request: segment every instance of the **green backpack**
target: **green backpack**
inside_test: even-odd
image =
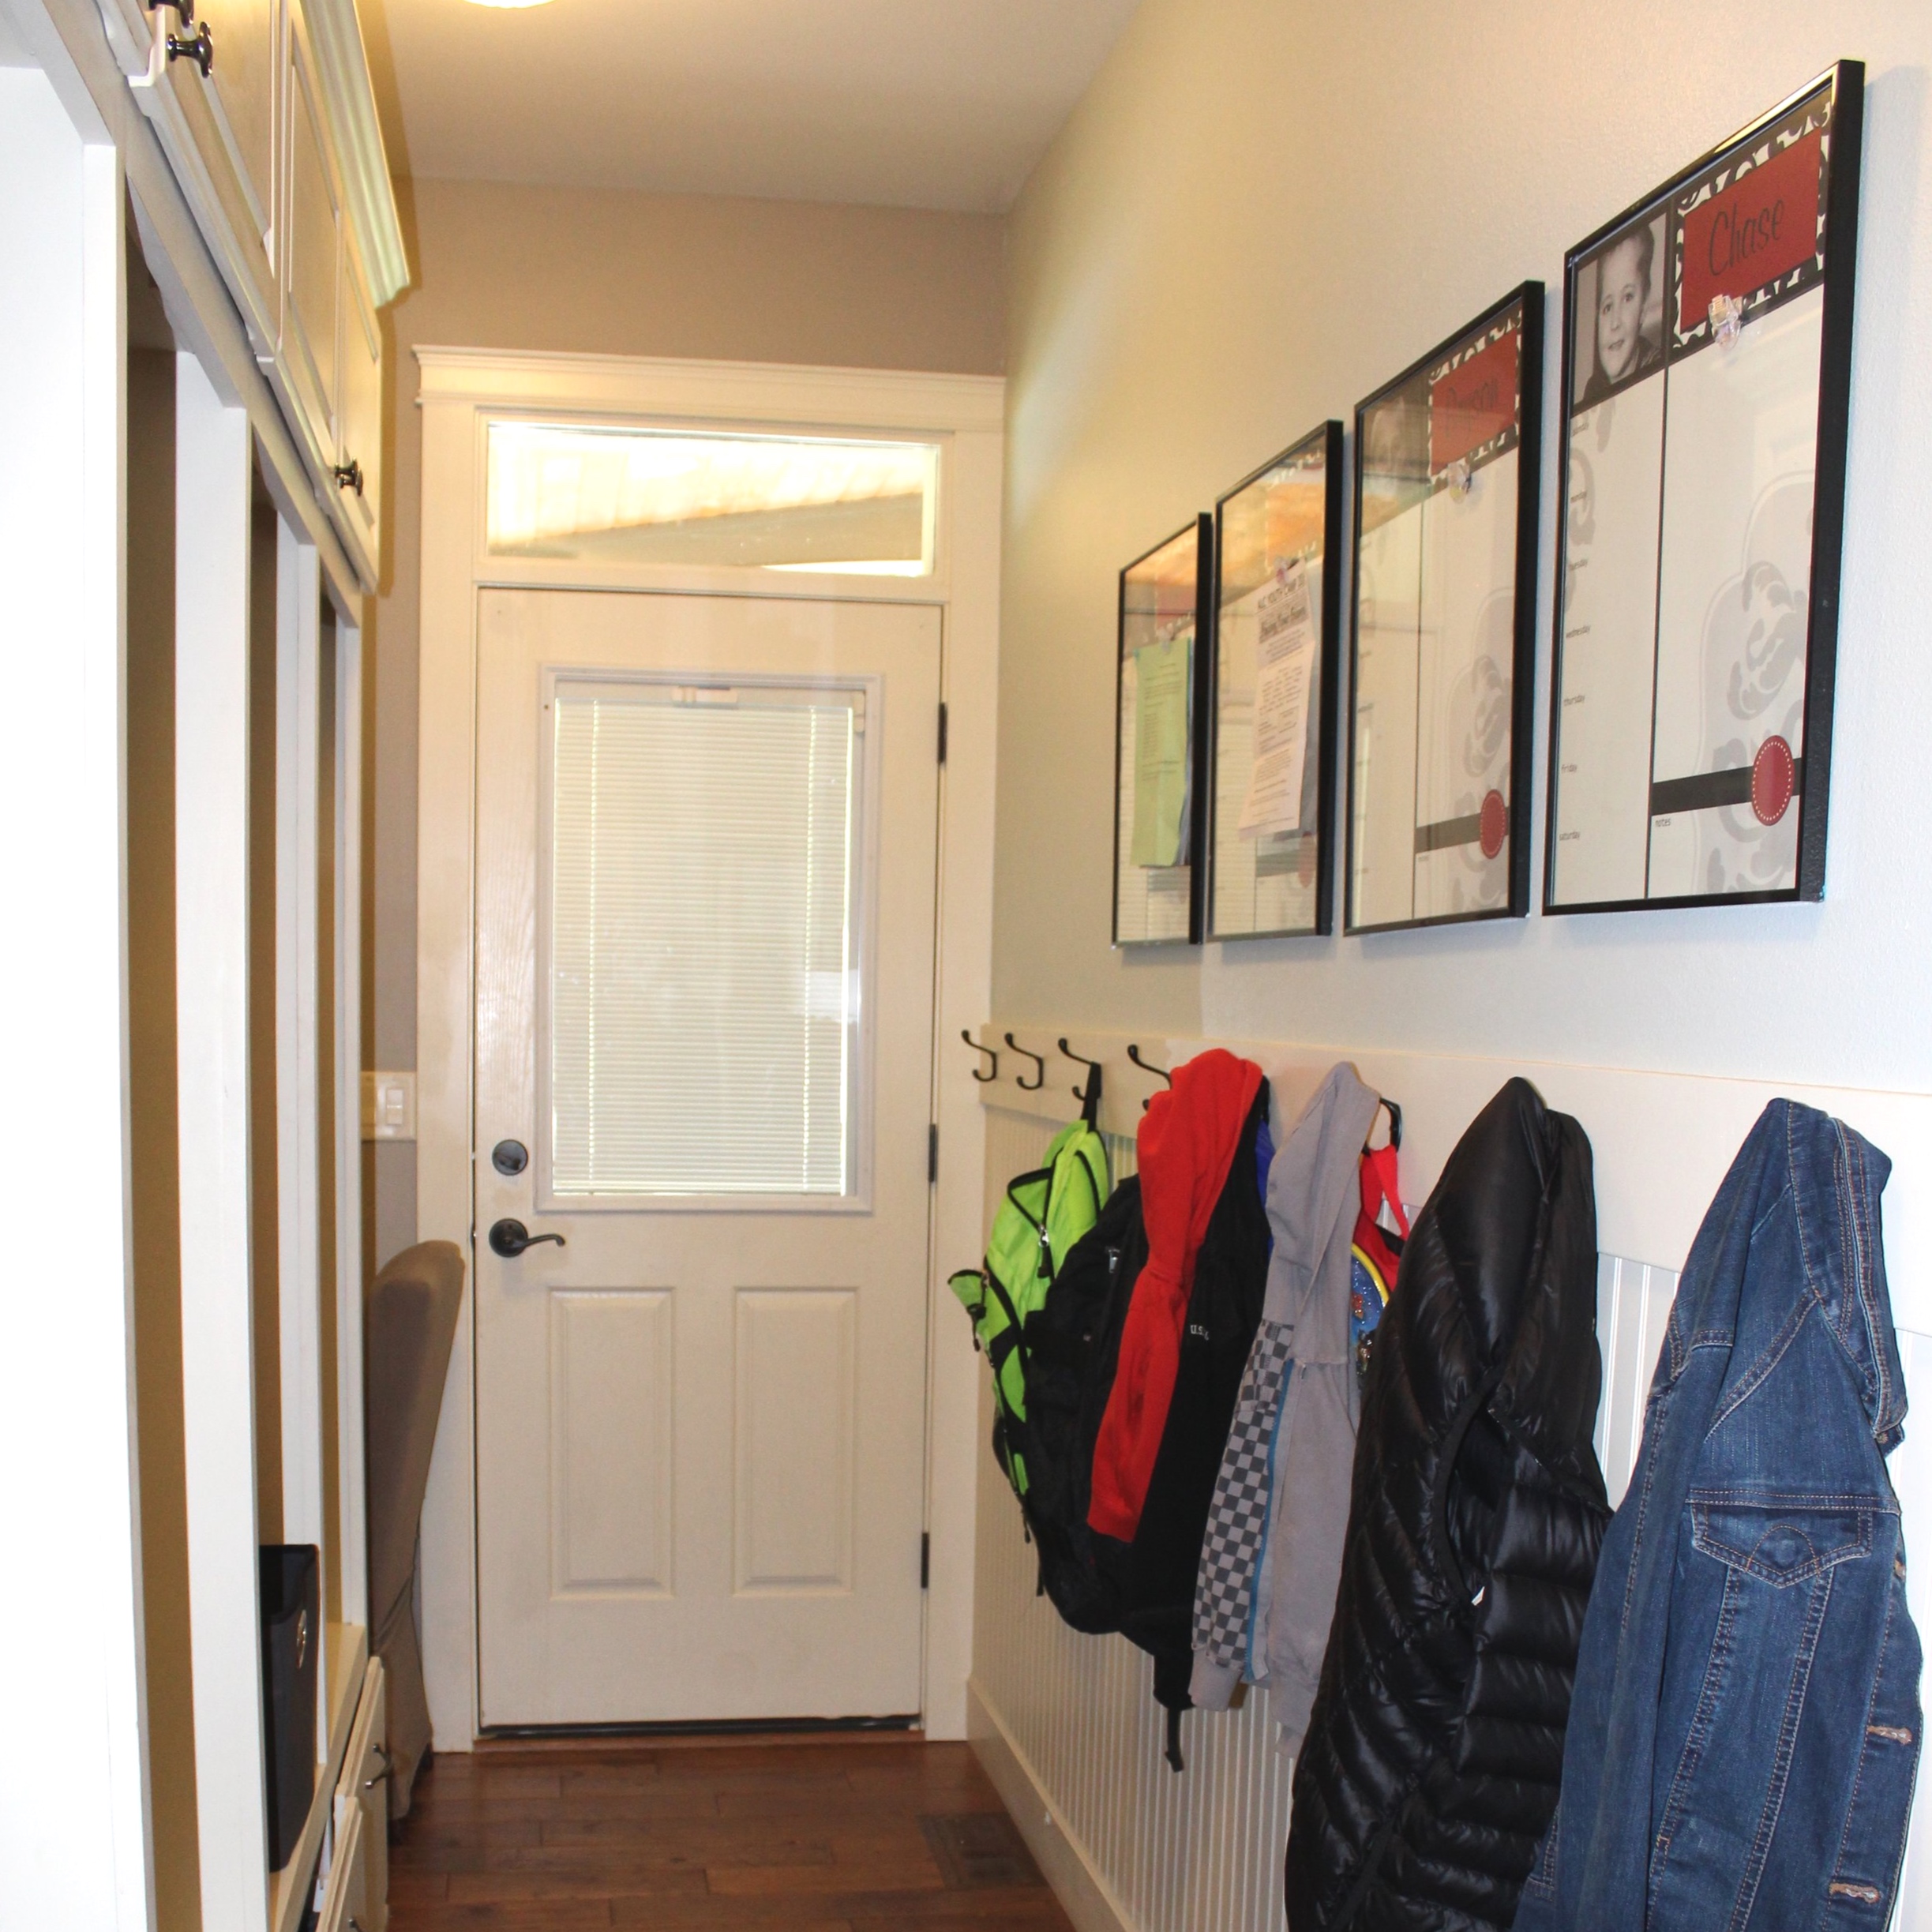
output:
[[[1017,1494],[1024,1500],[1027,1490],[1025,1324],[1043,1302],[1067,1253],[1094,1225],[1109,1191],[1109,1166],[1105,1142],[1093,1125],[1083,1118],[1065,1128],[1051,1142],[1045,1165],[1013,1178],[993,1221],[983,1267],[954,1274],[949,1284],[973,1321],[976,1349],[983,1348],[992,1370],[995,1399],[994,1451]]]

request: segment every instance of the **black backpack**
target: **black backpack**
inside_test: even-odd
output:
[[[1025,1516],[1038,1554],[1040,1586],[1070,1626],[1090,1634],[1118,1630],[1117,1579],[1100,1566],[1087,1518],[1095,1443],[1118,1362],[1120,1337],[1132,1287],[1148,1255],[1139,1179],[1131,1176],[1114,1189],[1094,1226],[1067,1252],[1042,1304],[1026,1319],[1029,1450]]]
[[[1136,1534],[1131,1543],[1095,1536],[1097,1566],[1111,1580],[1122,1634],[1154,1658],[1154,1696],[1172,1715],[1190,1707],[1196,1585],[1214,1490],[1265,1298],[1270,1236],[1259,1173],[1258,1140],[1267,1118],[1270,1090],[1262,1082],[1197,1255],[1174,1388]],[[1169,1720],[1169,1761],[1180,1769],[1176,1727]]]

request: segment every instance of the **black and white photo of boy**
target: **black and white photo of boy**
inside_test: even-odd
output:
[[[1665,215],[1660,212],[1653,219],[1632,224],[1577,270],[1574,324],[1574,407],[1586,409],[1662,366]]]

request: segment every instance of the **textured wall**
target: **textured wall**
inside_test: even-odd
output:
[[[1476,8],[1420,8],[1410,0],[1146,0],[1013,214],[995,1011],[1067,1025],[1461,1051],[1921,1089],[1932,1084],[1932,1032],[1915,1023],[1932,906],[1911,793],[1932,690],[1922,616],[1932,597],[1932,377],[1921,347],[1932,313],[1932,159],[1926,129],[1932,13],[1922,0],[1767,0],[1743,11],[1649,0],[1609,7],[1507,0]],[[1867,62],[1866,133],[1829,872],[1824,905],[1544,920],[1356,940],[1261,942],[1125,958],[1108,951],[1115,573],[1294,437],[1354,402],[1525,277],[1559,286],[1564,248],[1841,56]],[[1547,695],[1551,583],[1541,584],[1540,707]],[[1540,714],[1532,819],[1540,878],[1544,758]],[[1550,436],[1542,482],[1545,533],[1553,532],[1557,439]]]

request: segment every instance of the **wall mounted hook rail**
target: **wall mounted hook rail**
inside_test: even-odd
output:
[[[1401,1109],[1399,1105],[1385,1096],[1379,1099],[1379,1109],[1386,1109],[1390,1120],[1390,1136],[1388,1144],[1391,1149],[1399,1150],[1401,1142],[1402,1125]],[[1371,1121],[1370,1139],[1372,1142],[1374,1124]],[[1368,1150],[1365,1142],[1365,1151]]]
[[[1036,1067],[1036,1077],[1030,1083],[1020,1076],[1015,1076],[1015,1085],[1022,1091],[1036,1091],[1044,1086],[1045,1058],[1020,1046],[1010,1030],[1004,1035],[1007,1045],[1016,1052],[1033,1061]]]
[[[977,1082],[987,1083],[997,1079],[999,1056],[997,1050],[987,1047],[974,1039],[968,1030],[962,1028],[960,1036],[963,1041],[979,1054],[985,1056],[990,1062],[990,1071],[983,1071],[977,1066],[971,1070],[971,1076]]]

